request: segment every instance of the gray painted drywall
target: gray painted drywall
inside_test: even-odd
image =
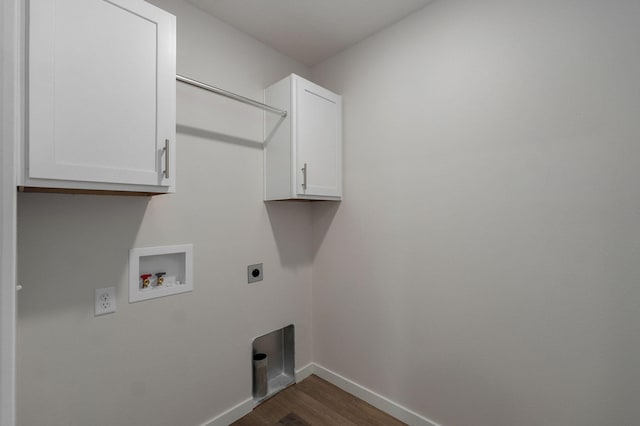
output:
[[[24,288],[19,297],[18,340],[18,425],[166,426],[202,424],[251,396],[251,339],[295,322],[298,367],[311,361],[310,313],[311,299],[311,214],[309,204],[263,203],[262,111],[178,83],[177,193],[150,198],[31,194],[19,195],[19,278]],[[293,72],[306,75],[307,68],[179,0],[155,0],[155,4],[178,16],[178,73],[260,100],[263,88]],[[127,303],[127,265],[129,248],[193,242],[195,287],[194,292],[131,304]],[[94,288],[117,286],[117,313],[100,317],[93,317]],[[263,261],[265,281],[249,286],[246,281],[246,266]]]
[[[261,113],[178,84],[178,194],[145,199],[133,198],[22,194],[19,201],[19,271],[21,285],[18,330],[18,412],[20,425],[200,424],[250,396],[249,354],[251,338],[295,321],[299,367],[313,360],[444,425],[567,425],[636,424],[638,417],[640,335],[637,325],[639,254],[639,101],[638,6],[633,2],[559,1],[527,2],[442,0],[314,69],[313,79],[344,96],[345,201],[313,204],[313,246],[309,247],[311,215],[309,204],[262,204]],[[178,15],[178,71],[258,99],[264,86],[293,71],[305,76],[307,69],[180,1],[156,0],[156,4]],[[130,305],[126,302],[127,250],[131,247],[194,242],[196,288],[194,292]],[[118,313],[94,319],[93,288],[111,285],[118,287]],[[265,261],[265,281],[258,288],[244,285],[246,264]],[[312,256],[314,341],[309,339]]]
[[[398,24],[312,69],[313,80],[344,96],[344,201],[339,205],[314,205],[313,290],[314,361],[446,426],[588,426],[638,424],[640,384],[640,285],[640,142],[640,3],[629,1],[437,1]]]

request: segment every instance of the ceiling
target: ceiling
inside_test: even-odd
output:
[[[271,46],[283,53],[307,65],[314,65],[322,61],[425,6],[432,0],[188,0],[203,10]]]

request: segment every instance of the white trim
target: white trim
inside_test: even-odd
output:
[[[295,374],[296,383],[300,382],[305,379],[314,374],[315,369],[315,365],[312,363],[310,363],[300,369],[297,370]]]
[[[296,371],[296,382],[299,382],[314,374],[338,387],[343,390],[359,398],[382,411],[411,426],[442,426],[437,423],[406,408],[385,397],[370,390],[326,368],[314,363],[310,363]],[[238,420],[251,412],[255,407],[254,398],[249,398],[231,408],[202,425],[203,426],[226,426]]]
[[[253,398],[249,398],[203,424],[202,426],[226,426],[238,420],[248,414],[257,406]],[[314,373],[315,369],[314,363],[310,363],[295,372],[296,382],[300,382]]]
[[[253,398],[249,398],[226,411],[205,423],[201,426],[227,426],[243,417],[251,412],[254,407],[254,402]]]
[[[0,426],[14,426],[16,421],[16,375],[15,371],[16,361],[16,243],[16,149],[22,136],[22,117],[21,110],[22,100],[21,53],[22,39],[21,34],[22,0],[7,0],[0,3],[0,24],[1,46],[0,67],[2,78],[0,82],[0,165]]]
[[[344,391],[365,401],[382,411],[411,426],[442,426],[437,423],[396,403],[385,397],[320,365],[311,362],[300,369],[296,371],[296,383],[300,382],[313,374],[340,388]],[[255,402],[252,397],[245,400],[205,423],[201,426],[226,426],[240,419],[250,413],[256,406]]]
[[[257,406],[253,398],[249,398],[210,420],[201,426],[226,426],[238,420],[248,414]],[[295,372],[296,382],[300,382],[314,373],[315,367],[314,363],[310,363]]]
[[[420,415],[371,390],[364,387],[328,369],[317,364],[314,364],[314,374],[347,392],[365,401],[384,412],[411,426],[440,426],[439,424]]]

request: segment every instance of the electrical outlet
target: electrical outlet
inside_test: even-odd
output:
[[[247,267],[247,271],[248,283],[251,283],[264,280],[263,279],[263,264],[261,263],[259,264],[250,265]]]
[[[107,288],[101,288],[95,290],[95,316],[98,316],[106,314],[116,312],[116,287],[109,287]]]

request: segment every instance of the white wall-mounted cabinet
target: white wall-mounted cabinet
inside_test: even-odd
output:
[[[265,148],[264,152],[265,182],[265,200],[282,200],[291,199],[314,200],[340,200],[342,195],[342,97],[296,75],[293,74],[265,89],[265,103],[287,111],[288,115],[284,118],[270,113],[265,113]]]
[[[156,193],[173,192],[175,181],[175,94],[176,32],[174,16],[142,0],[31,0],[29,5],[28,38],[28,136],[24,150],[19,185],[24,187],[143,192]]]

